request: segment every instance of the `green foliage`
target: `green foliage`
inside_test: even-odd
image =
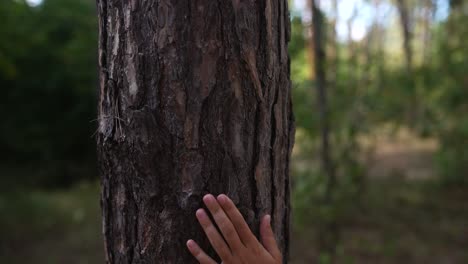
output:
[[[468,153],[467,149],[468,143],[468,79],[466,73],[468,65],[468,29],[464,25],[468,20],[468,14],[462,10],[468,6],[468,3],[460,2],[454,6],[448,20],[440,31],[440,44],[438,50],[440,55],[439,62],[440,63],[439,74],[444,77],[443,81],[439,82],[440,95],[437,102],[439,105],[439,125],[438,129],[441,146],[438,158],[439,163],[445,184],[468,184]],[[454,8],[458,5],[459,8]]]
[[[465,3],[451,10],[447,20],[433,20],[429,29],[432,37],[428,54],[423,53],[423,45],[417,37],[413,39],[414,57],[429,56],[429,61],[414,60],[411,70],[407,68],[403,59],[388,49],[385,44],[376,42],[379,30],[388,30],[393,26],[382,23],[372,25],[366,37],[362,41],[338,42],[338,58],[327,57],[327,86],[329,110],[330,135],[332,159],[335,166],[338,181],[330,198],[327,194],[327,177],[320,168],[319,146],[320,128],[315,85],[307,50],[312,48],[306,43],[304,27],[296,16],[292,21],[292,39],[290,47],[293,62],[291,68],[293,84],[294,109],[298,125],[296,139],[293,203],[296,226],[303,229],[312,226],[324,231],[329,223],[344,223],[361,208],[369,197],[363,198],[368,190],[367,170],[360,138],[370,139],[379,128],[388,126],[408,128],[420,136],[438,139],[439,146],[435,159],[439,167],[438,179],[442,186],[468,184],[468,160],[468,80],[466,73],[468,66],[468,28],[463,26],[468,20]],[[402,202],[415,202],[425,200],[409,192],[408,196],[401,197]],[[316,259],[322,263],[330,263],[332,255],[322,251]],[[396,252],[395,244],[376,247],[375,251]],[[414,1],[413,9],[422,8]],[[330,44],[327,51],[333,48]]]
[[[99,204],[96,198],[99,192],[98,183],[88,183],[78,184],[71,189],[56,191],[1,192],[0,197],[0,232],[0,262],[13,264],[28,263],[100,263],[104,259],[102,246],[101,229],[101,223],[99,213]]]
[[[0,126],[1,170],[9,176],[4,186],[24,185],[28,186],[37,185],[55,186],[69,184],[81,177],[92,177],[96,174],[93,168],[94,158],[94,150],[92,137],[94,125],[90,121],[95,117],[95,89],[97,82],[96,56],[97,34],[97,23],[94,10],[96,4],[92,1],[58,0],[47,0],[37,7],[30,7],[25,1],[5,0],[0,2],[0,15],[2,19],[0,47],[0,85],[3,89],[3,94],[0,99],[0,111],[2,115]]]

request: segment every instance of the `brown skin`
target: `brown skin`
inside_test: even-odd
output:
[[[213,195],[209,194],[204,196],[203,201],[209,210],[221,232],[220,234],[208,216],[204,209],[197,209],[196,216],[211,244],[221,259],[223,264],[248,264],[252,263],[259,264],[282,264],[282,256],[277,244],[270,222],[271,218],[270,215],[266,215],[262,218],[260,226],[260,234],[262,243],[260,243],[250,229],[240,212],[230,198],[223,194],[219,195],[216,199]],[[215,264],[217,263],[201,249],[196,242],[192,240],[187,240],[187,246],[192,255],[202,264]]]

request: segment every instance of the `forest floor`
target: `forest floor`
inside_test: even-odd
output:
[[[385,138],[379,140],[378,148],[374,150],[369,160],[369,174],[366,190],[361,198],[361,202],[352,213],[339,221],[341,232],[338,254],[338,263],[393,263],[456,264],[468,263],[468,187],[443,188],[434,182],[435,174],[432,157],[437,146],[433,141],[408,139],[404,136],[391,139]],[[72,264],[91,263],[103,263],[103,256],[98,195],[99,191],[96,183],[79,185],[68,191],[45,192],[41,191],[10,195],[0,194],[0,263]],[[291,249],[291,264],[315,263],[317,255],[316,227],[312,224],[300,228],[294,225]]]
[[[372,180],[361,207],[356,208],[353,214],[339,220],[339,225],[341,232],[340,242],[338,248],[338,263],[385,263],[458,264],[468,263],[468,202],[468,188],[461,188],[441,189],[429,183],[411,183],[401,180]],[[303,229],[293,228],[293,236],[291,250],[293,264],[312,263],[317,259],[317,230],[313,225]]]
[[[453,186],[451,187],[441,186],[437,178],[434,156],[438,146],[435,140],[418,138],[403,129],[395,133],[380,133],[376,138],[363,140],[363,145],[376,146],[364,157],[367,167],[367,187],[357,206],[347,215],[338,221],[341,233],[338,251],[337,263],[360,263],[384,264],[389,263],[457,264],[468,263],[468,187]],[[318,259],[317,247],[312,245],[317,245],[317,227],[312,224],[301,228],[293,227],[293,236],[291,250],[292,264],[313,263]]]

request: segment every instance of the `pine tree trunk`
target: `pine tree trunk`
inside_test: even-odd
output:
[[[259,218],[266,213],[272,214],[272,223],[286,260],[288,256],[289,234],[289,164],[294,135],[287,43],[289,39],[289,16],[286,0],[274,1],[151,0],[137,1],[97,0],[100,28],[99,57],[100,73],[98,146],[99,166],[101,175],[103,227],[107,263],[196,263],[185,247],[186,240],[192,238],[201,243],[204,248],[211,248],[195,218],[195,211],[202,206],[201,199],[205,193],[227,194],[235,201],[254,232],[258,233]]]

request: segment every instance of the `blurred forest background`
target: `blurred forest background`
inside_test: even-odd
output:
[[[296,143],[293,155],[293,214],[292,263],[468,263],[468,1],[460,0],[290,0],[292,36],[290,47],[294,107],[297,123]],[[97,80],[97,20],[94,0],[0,0],[0,85],[5,93],[0,98],[0,263],[103,263],[100,225],[99,192],[93,135],[95,131]]]

